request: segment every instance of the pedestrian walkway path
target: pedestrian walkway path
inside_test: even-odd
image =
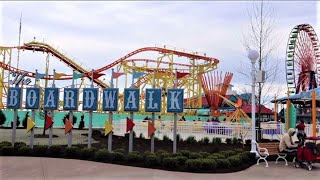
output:
[[[215,180],[215,179],[242,180],[264,180],[268,179],[272,180],[276,179],[287,180],[299,180],[304,179],[313,180],[319,180],[320,176],[320,164],[316,164],[313,170],[309,171],[305,169],[297,169],[293,167],[292,163],[286,166],[282,163],[276,164],[272,161],[269,168],[266,168],[262,165],[255,165],[246,170],[240,172],[224,174],[205,174],[189,173],[173,172],[160,170],[132,167],[87,161],[66,159],[45,158],[37,157],[0,157],[0,179],[12,180],[14,179],[19,180],[23,179],[42,180],[57,179],[61,180],[66,179],[84,179],[97,180],[101,179],[106,180],[106,179],[115,180],[119,179],[123,180],[127,179],[146,180],[164,180],[206,179]]]

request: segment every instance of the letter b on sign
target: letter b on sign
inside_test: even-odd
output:
[[[182,89],[168,89],[167,98],[167,112],[169,112],[178,113],[183,112],[183,107],[184,109],[183,102],[183,98],[184,90]]]
[[[17,109],[21,108],[21,95],[22,91],[21,88],[17,88],[13,87],[15,88],[9,88],[8,92],[7,101],[7,108],[10,109]]]

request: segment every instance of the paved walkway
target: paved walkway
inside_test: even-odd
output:
[[[15,179],[19,180],[23,179],[26,180],[30,179],[34,180],[39,179],[88,179],[92,180],[99,179],[113,179],[111,180],[119,179],[123,180],[125,179],[148,180],[152,179],[156,180],[183,179],[209,179],[211,180],[223,178],[229,180],[258,180],[268,179],[295,180],[307,179],[310,180],[315,179],[319,180],[320,176],[320,164],[316,164],[312,171],[308,171],[305,169],[296,169],[290,163],[288,167],[281,163],[276,165],[274,162],[270,162],[270,167],[266,168],[262,165],[257,166],[255,165],[244,171],[226,174],[206,174],[186,173],[174,172],[124,166],[78,160],[60,159],[49,158],[29,157],[0,157],[0,179],[7,180]]]

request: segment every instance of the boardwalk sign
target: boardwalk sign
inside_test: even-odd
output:
[[[118,111],[119,105],[119,88],[104,88],[102,92],[102,111]],[[132,88],[124,88],[124,99],[123,103],[124,111],[131,112],[137,112],[140,108],[140,89]],[[184,92],[183,89],[168,89],[167,102],[167,112],[176,113],[183,112],[183,96]],[[147,112],[161,112],[161,99],[162,101],[161,89],[146,89],[145,110]],[[82,110],[87,111],[96,111],[98,107],[99,89],[97,88],[83,88],[83,103]],[[78,110],[79,98],[79,88],[64,88],[63,95],[63,110]],[[59,96],[60,88],[44,88],[44,110],[57,110],[59,107]],[[8,89],[7,104],[7,109],[20,109],[22,105],[22,88],[16,87],[12,87]],[[25,109],[38,109],[40,106],[40,88],[27,88],[25,95]]]

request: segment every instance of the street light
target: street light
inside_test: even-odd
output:
[[[255,126],[256,128],[255,111],[256,107],[255,106],[255,63],[259,56],[259,52],[255,51],[257,50],[251,50],[251,48],[248,52],[248,57],[251,61],[252,67],[251,67],[252,85],[252,90],[251,95],[252,95],[251,99],[252,103],[251,102],[252,110],[252,114],[251,112],[252,118],[252,132],[251,149],[250,153],[256,153],[257,155],[256,146],[256,131]]]

